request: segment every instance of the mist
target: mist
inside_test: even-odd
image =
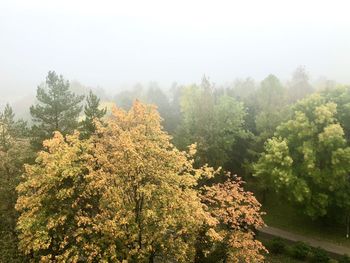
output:
[[[251,77],[259,81],[272,73],[284,80],[289,79],[294,69],[300,65],[305,66],[314,81],[321,76],[344,83],[350,83],[350,77],[347,73],[350,63],[350,20],[346,1],[243,1],[146,1],[0,1],[0,89],[1,101],[14,100],[35,93],[36,87],[43,82],[48,71],[54,70],[72,81],[78,81],[89,87],[100,87],[110,93],[114,93],[138,83],[158,82],[161,87],[169,88],[173,82],[185,84],[199,82],[205,73],[215,83],[226,83],[238,78]]]

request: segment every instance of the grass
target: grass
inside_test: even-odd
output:
[[[266,256],[266,258],[265,262],[270,263],[300,263],[303,262],[289,257],[285,255],[280,255],[270,254]]]
[[[270,226],[277,227],[282,229],[288,231],[302,235],[334,243],[340,245],[350,247],[350,239],[346,239],[345,234],[346,229],[344,225],[340,225],[335,223],[329,224],[327,225],[321,222],[317,221],[313,221],[307,217],[303,215],[298,211],[294,208],[290,206],[285,203],[281,202],[279,198],[273,194],[269,194],[266,199],[265,203],[263,205],[263,211],[268,212],[264,217],[265,223]]]

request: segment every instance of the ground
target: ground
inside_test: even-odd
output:
[[[291,232],[313,238],[319,239],[337,244],[343,246],[350,247],[350,239],[346,239],[346,226],[338,223],[325,224],[325,223],[314,221],[301,214],[297,209],[293,208],[281,200],[273,194],[267,195],[266,201],[263,205],[263,210],[268,213],[264,216],[264,220],[267,225],[275,227]]]

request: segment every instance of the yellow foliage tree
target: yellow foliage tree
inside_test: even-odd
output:
[[[153,262],[158,259],[162,262],[190,262],[194,260],[196,252],[195,245],[200,228],[205,225],[213,228],[211,232],[215,232],[221,219],[203,202],[197,188],[198,179],[202,176],[214,176],[213,168],[205,167],[198,169],[193,168],[193,157],[196,148],[192,145],[187,152],[181,152],[172,145],[170,136],[165,133],[160,124],[160,117],[155,108],[136,101],[128,112],[115,108],[110,118],[102,125],[97,125],[96,133],[88,140],[80,140],[78,132],[64,138],[60,133],[56,133],[53,139],[45,141],[46,151],[40,152],[35,164],[26,166],[24,180],[17,188],[19,195],[16,207],[21,214],[17,226],[20,233],[20,249],[35,261],[46,262]],[[241,237],[252,239],[252,235]]]
[[[268,252],[259,240],[255,240],[255,231],[265,225],[261,217],[263,213],[259,210],[261,206],[251,192],[244,191],[240,178],[233,178],[229,177],[227,181],[223,183],[216,184],[210,187],[204,187],[205,192],[202,197],[203,202],[207,204],[211,216],[217,220],[215,225],[207,230],[216,245],[221,248],[221,257],[227,262],[244,262],[248,263],[263,262],[264,258],[263,254]]]

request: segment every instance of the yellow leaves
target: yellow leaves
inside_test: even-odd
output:
[[[50,152],[55,150],[64,142],[64,138],[62,134],[60,132],[56,131],[57,132],[54,132],[53,138],[49,140],[45,140],[43,143],[43,146],[48,149],[49,149]]]
[[[314,112],[316,119],[315,117],[315,122],[319,124],[325,124],[330,123],[334,121],[334,117],[337,111],[336,109],[338,105],[332,102],[331,102],[320,106],[316,107]]]
[[[205,193],[202,198],[204,202],[208,205],[207,208],[213,218],[217,219],[217,223],[208,230],[207,235],[218,242],[225,242],[224,245],[228,247],[229,253],[229,262],[263,262],[264,258],[262,255],[266,250],[259,241],[255,240],[253,230],[257,229],[265,225],[261,217],[263,213],[260,210],[261,205],[250,192],[245,192],[241,185],[243,185],[239,178],[231,179],[222,184],[218,184],[205,188]]]
[[[346,142],[344,136],[344,131],[342,127],[338,123],[336,124],[331,124],[325,127],[323,131],[323,132],[318,135],[319,141],[324,145],[328,147],[334,148],[344,146]]]
[[[239,182],[232,182],[207,188],[206,205],[202,201],[196,187],[199,178],[210,178],[220,173],[220,168],[215,170],[211,167],[205,166],[197,169],[193,167],[193,157],[196,151],[196,145],[190,145],[188,152],[181,152],[171,144],[169,135],[161,129],[159,114],[153,106],[144,105],[136,101],[129,112],[114,107],[112,116],[103,125],[97,124],[97,133],[87,140],[79,140],[79,132],[65,137],[58,133],[51,139],[44,142],[47,151],[40,152],[35,164],[26,166],[24,181],[18,187],[19,196],[16,207],[21,214],[18,223],[18,229],[20,233],[20,249],[27,254],[33,253],[39,255],[46,253],[45,249],[49,247],[53,254],[38,259],[49,262],[130,262],[149,260],[150,256],[156,253],[169,260],[180,262],[188,262],[193,259],[198,231],[204,225],[209,226],[208,236],[215,242],[222,242],[229,235],[219,227],[222,223],[229,224],[239,232],[243,223],[255,228],[262,225],[258,203],[250,193],[244,192]],[[214,204],[219,204],[216,210],[210,207]]]
[[[217,242],[219,242],[223,241],[223,239],[224,237],[217,232],[212,228],[210,228],[207,232],[206,234],[212,239]]]

